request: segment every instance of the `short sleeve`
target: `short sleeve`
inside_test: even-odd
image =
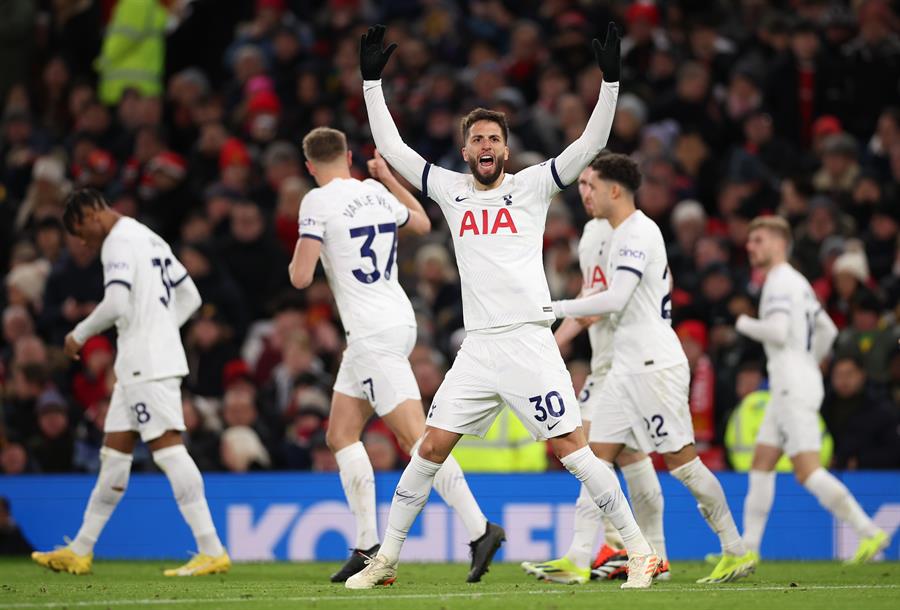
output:
[[[168,270],[170,281],[173,288],[181,284],[189,275],[186,269],[180,261],[173,254],[171,257],[171,264]]]
[[[114,237],[106,239],[101,250],[101,262],[103,267],[104,281],[104,288],[114,284],[122,285],[130,290],[134,281],[135,271],[135,264],[132,250],[126,240]]]
[[[641,279],[653,253],[651,236],[639,226],[627,229],[627,233],[615,243],[615,251],[610,253],[613,261],[612,269],[613,273],[620,270],[634,273]]]
[[[777,312],[791,313],[793,304],[792,292],[788,284],[781,275],[776,275],[769,280],[765,286],[760,300],[759,315],[761,320]]]
[[[516,174],[516,181],[525,183],[525,187],[530,193],[534,193],[537,199],[546,205],[549,205],[550,199],[557,193],[565,189],[567,185],[563,184],[556,169],[556,160],[553,158],[539,164],[528,167]]]
[[[325,239],[327,219],[321,199],[316,195],[315,191],[310,191],[303,199],[301,203],[298,223],[299,237],[316,239],[321,242]]]
[[[424,197],[431,199],[440,205],[453,201],[454,197],[463,196],[462,192],[454,192],[454,185],[465,183],[462,179],[465,175],[437,166],[431,163],[426,163],[423,169],[421,181],[422,185],[422,193]]]

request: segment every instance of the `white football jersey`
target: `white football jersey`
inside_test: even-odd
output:
[[[763,320],[774,312],[785,312],[790,318],[788,337],[782,346],[764,343],[770,383],[773,389],[804,388],[809,392],[813,387],[821,389],[823,384],[821,371],[812,352],[815,328],[815,320],[821,308],[820,304],[810,284],[802,274],[786,262],[775,266],[768,272],[761,294],[759,310],[759,319]]]
[[[659,226],[638,209],[614,230],[611,242],[607,275],[610,280],[618,270],[634,273],[640,278],[640,282],[622,311],[614,318],[615,330],[613,344],[613,371],[625,374],[646,372],[666,368],[687,362],[682,346],[671,326],[671,276],[668,265],[665,243]]]
[[[117,354],[114,367],[118,383],[127,384],[187,375],[188,368],[175,310],[176,288],[188,276],[187,271],[174,255],[169,245],[149,228],[132,218],[123,217],[118,220],[104,241],[101,251],[105,287],[117,282],[130,290],[128,312],[117,319]]]
[[[310,190],[302,200],[299,217],[300,238],[312,238],[322,242],[321,259],[349,341],[369,336],[390,328],[400,326],[417,326],[410,301],[399,283],[396,260],[399,229],[409,221],[410,211],[380,183],[371,179],[361,181],[351,178],[333,180],[324,186]]]
[[[583,279],[583,293],[586,295],[604,291],[609,288],[606,273],[613,229],[607,220],[594,218],[586,223],[578,247],[579,261]],[[592,352],[591,363],[591,371],[595,373],[608,370],[611,365],[614,328],[609,316],[605,316],[587,328]]]
[[[428,164],[423,168],[422,193],[438,203],[444,214],[452,235],[460,277],[465,329],[471,331],[522,323],[555,320],[543,264],[543,239],[546,217],[552,195],[563,188],[552,160],[527,168],[515,175],[507,173],[500,187],[486,191],[474,189],[474,177]]]

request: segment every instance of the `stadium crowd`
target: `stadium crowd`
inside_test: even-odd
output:
[[[290,287],[286,266],[295,244],[300,200],[311,187],[298,142],[314,126],[329,125],[347,132],[358,178],[373,154],[358,68],[359,35],[369,23],[383,22],[400,49],[384,75],[390,106],[406,141],[433,163],[464,172],[457,117],[479,105],[505,111],[511,124],[509,172],[552,157],[582,132],[602,80],[590,53],[590,41],[611,17],[624,29],[622,87],[608,149],[634,156],[645,174],[638,205],[663,228],[674,278],[673,323],[691,363],[691,407],[698,442],[712,466],[725,467],[722,448],[728,416],[745,396],[765,385],[764,354],[733,330],[737,315],[754,312],[762,280],[751,272],[743,249],[750,220],[761,213],[781,213],[794,229],[793,263],[811,280],[823,306],[841,330],[830,364],[823,415],[834,439],[834,465],[845,468],[900,468],[900,13],[896,2],[803,0],[608,2],[568,0],[399,0],[382,3],[359,0],[1,0],[0,48],[6,65],[0,73],[0,251],[2,331],[0,343],[0,473],[95,471],[112,381],[115,335],[92,337],[75,364],[62,358],[63,337],[103,296],[99,254],[65,233],[60,221],[64,196],[75,185],[99,188],[118,211],[141,219],[170,242],[202,294],[205,306],[182,330],[192,372],[183,384],[188,448],[202,470],[337,469],[325,442],[331,385],[345,340],[324,275],[302,293]],[[463,338],[461,300],[448,230],[436,205],[424,201],[435,228],[429,236],[400,242],[401,279],[417,310],[420,341],[410,357],[427,407]],[[553,298],[573,297],[582,288],[576,246],[586,216],[574,186],[551,207],[544,240],[547,277]],[[363,437],[376,471],[397,468],[405,457],[386,428],[375,421]],[[577,391],[588,371],[589,347],[585,334],[565,353]],[[154,469],[149,453],[136,452],[137,468]]]

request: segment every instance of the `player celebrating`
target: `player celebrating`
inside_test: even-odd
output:
[[[890,543],[887,534],[876,526],[844,485],[820,465],[820,436],[818,414],[824,394],[823,380],[819,364],[828,353],[837,334],[835,325],[820,305],[808,281],[787,262],[791,241],[790,225],[781,217],[767,216],[754,219],[750,225],[747,248],[751,266],[767,274],[760,298],[759,320],[742,314],[736,322],[736,331],[763,344],[766,353],[771,395],[756,441],[744,510],[744,543],[754,554],[758,553],[775,490],[775,466],[783,452],[790,457],[797,480],[835,517],[853,527],[862,540],[850,563],[863,563],[872,559]]]
[[[94,545],[128,486],[134,446],[138,437],[148,444],[156,464],[168,477],[179,509],[193,532],[199,552],[185,566],[164,571],[165,576],[192,576],[228,572],[231,562],[216,533],[205,496],[202,476],[182,442],[181,432],[185,430],[180,391],[182,377],[189,373],[179,329],[202,303],[199,293],[184,267],[173,254],[169,245],[145,226],[110,209],[100,193],[91,189],[78,189],[67,197],[63,220],[67,231],[94,247],[101,247],[105,294],[96,308],[65,337],[64,353],[75,360],[87,339],[116,325],[118,338],[115,366],[116,381],[105,422],[100,471],[77,536],[68,546],[49,552],[33,552],[32,559],[44,567],[81,575],[90,572]]]
[[[416,322],[413,309],[398,280],[396,262],[398,228],[420,235],[430,231],[431,221],[415,197],[400,184],[378,153],[367,165],[372,176],[378,180],[357,181],[350,175],[351,157],[343,132],[321,126],[308,133],[302,142],[308,168],[319,187],[310,191],[303,199],[299,219],[300,235],[289,270],[292,283],[299,289],[310,285],[320,255],[349,340],[335,383],[327,440],[338,464],[342,485],[357,523],[356,548],[344,566],[330,580],[341,583],[364,568],[364,559],[379,552],[373,467],[360,439],[364,428],[374,410],[394,432],[404,450],[411,453],[426,428],[420,394],[408,358],[416,340]],[[435,476],[435,487],[448,504],[456,510],[471,537],[472,563],[467,582],[479,582],[505,535],[501,527],[488,523],[473,497],[456,460],[450,457]]]
[[[463,433],[483,436],[501,408],[508,404],[536,438],[546,438],[567,469],[585,484],[593,500],[614,523],[629,551],[630,573],[626,588],[649,587],[660,559],[641,534],[613,473],[590,452],[584,437],[571,381],[549,328],[553,318],[542,262],[542,236],[551,196],[573,181],[607,141],[618,93],[620,41],[614,25],[610,24],[605,46],[593,42],[604,80],[597,104],[582,135],[556,158],[513,175],[505,173],[508,129],[504,114],[477,108],[462,120],[463,157],[473,172],[468,176],[431,165],[403,142],[386,107],[379,77],[396,44],[383,50],[384,26],[376,26],[361,37],[360,60],[365,100],[375,143],[387,161],[415,186],[439,204],[451,229],[461,278],[466,337],[454,363],[430,406],[425,435],[400,479],[391,506],[388,525],[380,551],[363,570],[346,581],[348,589],[365,589],[394,582],[401,547],[411,526],[427,500],[434,477]]]
[[[586,488],[582,485],[575,507],[573,535],[570,547],[564,557],[540,563],[524,562],[520,565],[528,573],[542,579],[564,584],[584,584],[591,578],[591,567],[598,577],[611,579],[625,576],[627,556],[618,533],[592,500]],[[645,453],[625,448],[616,459],[624,475],[637,523],[653,547],[663,559],[657,579],[670,579],[663,529],[663,499],[661,487],[651,460]],[[587,327],[592,352],[591,373],[586,381],[579,400],[585,436],[589,436],[594,407],[602,393],[603,384],[612,364],[612,342],[614,329],[608,318],[566,318],[554,334],[560,347],[569,343]],[[578,248],[580,266],[583,277],[583,294],[590,294],[607,289],[606,272],[613,229],[607,219],[594,217],[585,224]],[[579,196],[588,215],[593,217],[591,178],[594,170],[589,166],[582,171],[578,179]],[[605,528],[605,542],[591,566],[590,556],[601,522]]]
[[[723,555],[710,576],[697,581],[703,583],[726,582],[747,576],[755,570],[754,554],[747,552],[737,530],[720,483],[697,456],[688,404],[689,372],[686,357],[671,326],[670,277],[664,240],[658,226],[635,207],[634,195],[640,185],[641,177],[637,165],[625,155],[605,154],[594,160],[592,180],[594,215],[607,218],[614,230],[611,242],[607,277],[611,279],[607,291],[577,299],[553,302],[553,311],[559,317],[615,315],[612,366],[594,410],[594,420],[604,424],[591,427],[591,445],[600,457],[611,463],[626,445],[661,453],[671,473],[692,492],[704,517],[721,540]]]

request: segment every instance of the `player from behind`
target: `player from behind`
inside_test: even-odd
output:
[[[319,185],[302,200],[299,219],[299,237],[289,271],[293,286],[302,289],[310,284],[320,256],[344,325],[348,344],[335,382],[327,441],[338,463],[341,481],[357,527],[356,547],[349,560],[330,580],[341,583],[364,568],[366,558],[379,552],[373,468],[360,437],[373,411],[392,429],[404,450],[412,454],[426,427],[420,393],[407,357],[416,343],[416,321],[412,307],[398,280],[396,259],[399,229],[422,235],[431,230],[430,219],[415,197],[399,183],[378,153],[367,163],[373,179],[358,181],[350,176],[351,157],[343,132],[321,126],[311,131],[302,141],[309,171]],[[488,523],[472,495],[457,462],[452,457],[445,462],[435,478],[435,488],[460,517],[471,539],[472,561],[467,581],[479,582],[505,535],[501,527]]]
[[[594,409],[594,424],[590,431],[591,446],[601,458],[611,463],[626,446],[647,452],[656,451],[662,455],[670,472],[690,490],[707,522],[720,539],[724,554],[710,576],[697,581],[705,583],[726,582],[749,575],[755,568],[755,555],[746,551],[733,519],[720,483],[697,456],[688,404],[689,371],[686,357],[671,326],[670,277],[664,240],[658,226],[635,207],[634,196],[642,181],[637,165],[625,155],[605,154],[594,160],[592,180],[594,215],[606,218],[614,229],[606,275],[610,285],[606,291],[576,299],[553,302],[553,311],[559,317],[614,316],[614,325],[612,366]]]
[[[573,535],[569,549],[562,558],[539,563],[523,561],[522,568],[528,573],[542,579],[565,584],[584,584],[592,577],[591,567],[596,577],[609,579],[625,577],[628,557],[617,532],[592,500],[586,488],[582,485],[575,505]],[[616,459],[626,480],[629,496],[637,522],[651,545],[664,560],[656,579],[668,579],[670,575],[666,556],[663,523],[664,504],[661,487],[651,460],[645,453],[625,448]],[[592,352],[591,373],[586,381],[579,400],[585,435],[589,437],[594,408],[603,392],[603,384],[612,365],[612,344],[614,328],[608,317],[593,318],[566,318],[554,334],[559,346],[567,345],[587,327]],[[590,219],[585,225],[578,247],[579,261],[583,279],[583,294],[590,294],[607,289],[606,271],[613,229],[607,219],[594,217],[592,198],[591,178],[594,170],[589,166],[582,171],[578,179],[579,196]],[[605,542],[591,565],[591,554],[601,523],[605,529]]]
[[[64,352],[74,360],[87,339],[115,325],[117,330],[117,354],[114,367],[116,380],[105,422],[100,471],[77,536],[68,546],[53,551],[32,553],[35,562],[56,571],[85,574],[91,570],[94,545],[128,486],[134,446],[139,438],[149,445],[155,463],[167,476],[179,508],[194,536],[199,552],[185,566],[164,571],[165,576],[190,576],[228,572],[231,562],[218,537],[207,504],[202,476],[181,440],[184,426],[180,388],[188,369],[179,329],[202,303],[199,293],[184,267],[173,254],[169,245],[144,225],[111,209],[100,193],[91,189],[80,189],[67,196],[63,220],[67,231],[101,251],[105,292],[97,308],[65,337]]]
[[[790,457],[797,480],[836,518],[850,525],[862,540],[850,563],[863,563],[872,559],[889,544],[889,536],[872,522],[846,487],[820,464],[820,446],[819,411],[824,394],[823,378],[819,364],[828,353],[838,333],[834,324],[820,305],[807,279],[787,262],[791,241],[790,227],[784,218],[769,216],[755,218],[750,225],[747,248],[751,265],[765,274],[759,309],[759,320],[742,314],[737,321],[735,329],[742,334],[763,344],[766,353],[771,397],[756,440],[744,508],[744,542],[749,550],[758,555],[768,515],[774,499],[775,485],[775,466],[783,452]]]
[[[630,573],[626,588],[649,587],[660,559],[641,534],[614,474],[591,453],[583,434],[572,383],[551,333],[552,311],[542,257],[542,237],[551,197],[575,179],[607,141],[618,93],[620,41],[614,25],[610,24],[605,47],[595,40],[594,46],[604,79],[595,108],[582,135],[556,158],[514,174],[506,173],[508,129],[504,114],[482,109],[473,110],[462,122],[463,156],[473,174],[461,174],[432,165],[403,142],[386,106],[379,75],[396,45],[383,49],[384,26],[376,26],[363,35],[360,52],[364,94],[376,147],[395,170],[440,205],[452,233],[460,275],[466,337],[429,410],[425,435],[402,475],[393,498],[386,533],[380,549],[363,570],[346,581],[348,589],[366,589],[394,582],[401,547],[411,526],[428,499],[434,478],[463,433],[483,436],[502,407],[509,406],[536,438],[546,438],[563,463],[586,487],[592,499],[613,522],[630,554]]]

